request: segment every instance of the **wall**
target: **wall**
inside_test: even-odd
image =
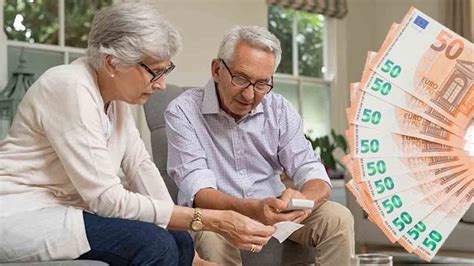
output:
[[[184,48],[182,52],[175,60],[177,67],[173,73],[169,76],[169,83],[185,86],[198,86],[203,85],[210,77],[210,65],[211,59],[216,57],[219,44],[226,30],[235,25],[258,25],[266,27],[267,21],[267,7],[264,0],[198,0],[162,0],[157,3],[164,16],[178,28],[183,37]]]

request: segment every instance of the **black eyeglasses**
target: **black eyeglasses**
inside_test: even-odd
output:
[[[167,76],[175,67],[174,63],[172,61],[169,66],[162,70],[154,72],[148,66],[142,62],[139,63],[139,65],[145,69],[148,73],[152,75],[152,77],[150,81],[150,83],[152,83],[156,81],[162,77],[163,76]]]
[[[219,59],[223,64],[231,76],[231,83],[235,86],[241,89],[245,89],[252,85],[255,92],[263,94],[266,94],[272,90],[273,86],[273,77],[272,75],[270,83],[267,81],[257,81],[253,83],[246,78],[239,76],[234,75],[226,64],[223,59]]]

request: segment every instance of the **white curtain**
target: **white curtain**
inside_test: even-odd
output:
[[[448,0],[446,2],[447,22],[447,26],[451,29],[472,42],[474,39],[474,4],[474,0]]]
[[[470,4],[471,10],[470,14],[471,20],[471,41],[474,41],[473,38],[474,40],[474,0],[471,0],[471,6]]]

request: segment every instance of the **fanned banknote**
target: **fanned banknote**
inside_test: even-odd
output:
[[[472,43],[458,35],[415,8],[411,8],[400,24],[392,24],[380,50],[376,53],[369,50],[360,82],[350,83],[350,105],[346,110],[349,125],[346,134],[350,153],[342,159],[353,178],[345,185],[355,197],[357,202],[368,215],[368,219],[376,224],[391,242],[397,242],[409,252],[429,261],[434,257],[458,222],[474,201],[474,47]]]

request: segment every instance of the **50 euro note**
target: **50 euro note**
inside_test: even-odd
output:
[[[354,83],[350,83],[350,100],[351,104],[355,101],[358,89],[359,89],[359,82],[352,82]]]
[[[470,157],[466,156],[444,156],[422,157],[408,157],[368,158],[351,158],[350,155],[346,155],[343,159],[348,169],[350,169],[352,176],[356,182],[361,182],[380,179],[388,176],[405,174],[422,171],[426,171],[466,164],[470,162]]]
[[[356,125],[350,125],[348,130],[346,130],[346,134],[351,153],[350,154],[352,158],[391,157],[416,157],[439,156],[466,156],[468,155],[466,151],[438,143],[432,142],[409,136],[399,134],[395,134],[374,129],[363,127]]]
[[[346,188],[352,193],[356,200],[356,201],[363,210],[367,215],[368,220],[369,220],[374,223],[374,219],[370,216],[368,208],[366,203],[364,202],[361,191],[360,191],[358,186],[356,184],[353,179],[350,179],[346,184]]]
[[[464,204],[471,201],[474,194],[474,180],[471,180],[471,182],[466,184],[455,192],[451,200],[445,202],[439,206],[433,211],[410,229],[397,241],[402,246],[411,253],[421,244],[430,249],[436,248],[440,240],[447,237],[449,235],[442,235],[436,231],[436,227],[438,227],[453,209],[459,204]],[[434,245],[428,242],[435,241]],[[431,239],[431,241],[425,240],[426,238]]]
[[[356,184],[353,179],[350,179],[346,184],[347,189],[353,194],[357,202],[368,215],[369,211],[369,210],[366,203],[364,201],[362,196],[362,192],[360,191],[358,186]]]
[[[453,207],[450,211],[444,218],[442,222],[423,237],[414,253],[415,253],[425,260],[430,261],[434,257],[448,237],[474,201],[474,193],[472,189],[471,189],[469,194],[458,204]]]
[[[370,68],[392,84],[421,100],[450,120],[464,129],[469,122],[470,111],[474,105],[474,84],[472,67],[474,63],[474,48],[473,44],[429,17],[415,8],[411,8],[401,23],[396,29],[396,33],[389,36],[374,60]]]
[[[359,86],[360,83],[358,82],[354,82],[350,83],[350,100],[351,104],[356,98],[357,93],[360,87]],[[366,59],[363,70],[363,74],[366,71],[370,70],[370,66],[372,62],[376,55],[376,52],[369,51],[367,54]],[[395,32],[395,27],[396,29],[397,24],[393,23],[391,27],[391,32]]]
[[[461,137],[465,135],[465,130],[454,123],[428,105],[422,101],[395,86],[390,82],[384,79],[382,76],[371,70],[371,66],[378,52],[368,51],[361,80],[361,85],[358,83],[351,84],[351,99],[357,99],[356,94],[359,89],[367,92],[384,101],[392,104],[405,110],[415,113],[429,121],[438,125]],[[400,25],[393,23],[382,45],[382,47],[389,45],[397,33],[397,27]]]
[[[474,138],[470,140],[466,133],[466,128],[462,128],[455,124],[447,118],[419,99],[391,84],[391,83],[383,79],[383,77],[371,70],[371,65],[377,53],[369,51],[367,55],[361,85],[358,83],[351,83],[351,103],[357,98],[357,93],[364,91],[380,99],[404,110],[414,113],[427,120],[461,137],[465,136],[467,140],[474,142]],[[382,46],[383,47],[388,45],[396,35],[397,31],[396,30],[398,25],[394,23],[391,27],[389,32]],[[469,115],[471,120],[474,116],[473,112],[474,106],[472,106]],[[473,143],[467,143],[466,147],[474,147]]]
[[[349,123],[372,128],[410,136],[455,147],[461,149],[465,147],[466,143],[464,139],[429,121],[414,113],[406,111],[391,104],[383,101],[372,95],[363,91],[358,94],[351,107],[346,110]]]
[[[424,102],[404,91],[400,89],[372,70],[368,69],[364,74],[362,78],[361,83],[353,85],[355,91],[360,90],[372,95],[385,102],[410,112],[415,113],[419,116],[461,137],[465,136],[465,130],[456,124]],[[354,99],[358,98],[355,94]]]
[[[425,199],[441,192],[445,189],[458,183],[462,180],[466,178],[466,174],[470,171],[463,170],[449,175],[442,178],[436,179],[430,182],[413,187],[390,195],[379,199],[373,200],[362,192],[362,188],[358,187],[361,192],[362,200],[364,201],[371,215],[375,218],[374,220],[378,223],[384,223],[382,222],[414,205],[418,204]]]
[[[414,203],[406,202],[408,206],[404,206],[403,203],[395,206],[396,201],[393,201],[394,196],[390,197],[390,201],[387,209],[393,209],[392,213],[387,210],[385,216],[381,217],[372,215],[376,219],[376,223],[379,227],[389,239],[390,241],[395,242],[413,226],[420,221],[444,202],[450,200],[456,191],[466,183],[470,182],[472,180],[467,176],[473,173],[469,173],[453,179],[457,182],[450,181],[451,184],[440,190],[436,189],[435,193],[428,192],[429,196]],[[372,210],[369,205],[369,211],[373,211]]]
[[[379,74],[371,70],[370,65],[378,53],[370,51],[367,56],[366,62],[366,66],[363,71],[361,82],[353,85],[355,93],[360,89],[384,101],[392,104],[398,107],[416,114],[431,122],[436,124],[461,137],[465,135],[465,130],[435,110],[424,102],[415,97],[394,85]],[[352,96],[355,100],[356,95]],[[388,40],[391,37],[387,37]]]
[[[365,197],[367,197],[369,201],[379,200],[401,192],[410,188],[427,184],[427,186],[432,186],[430,182],[434,181],[436,185],[437,180],[459,172],[463,172],[468,170],[470,166],[466,165],[461,165],[436,169],[407,173],[399,175],[391,175],[387,174],[385,177],[378,179],[361,182],[357,184],[361,189]]]

